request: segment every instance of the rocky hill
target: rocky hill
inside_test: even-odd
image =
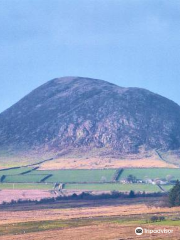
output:
[[[43,152],[45,153],[52,152],[56,155],[61,154],[67,154],[74,151],[82,151],[82,149],[87,152],[96,149],[98,154],[109,154],[116,155],[132,153],[138,153],[142,147],[147,150],[155,149],[172,150],[180,148],[180,107],[173,101],[144,89],[136,88],[123,88],[102,80],[76,77],[66,77],[54,79],[39,87],[7,110],[0,114],[0,152],[17,152],[22,153],[26,151]]]

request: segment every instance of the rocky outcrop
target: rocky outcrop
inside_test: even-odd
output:
[[[67,77],[54,79],[36,89],[10,108],[0,114],[0,151],[26,151],[37,150],[46,152],[51,151],[55,153],[66,152],[83,149],[87,151],[94,149],[107,149],[111,153],[116,154],[137,153],[141,147],[148,149],[155,149],[172,150],[180,148],[180,107],[173,101],[144,89],[134,88],[125,88],[100,80],[76,77]]]

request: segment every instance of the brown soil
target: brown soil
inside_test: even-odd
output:
[[[0,193],[0,203],[5,202],[11,202],[11,200],[15,200],[16,201],[20,199],[25,200],[29,200],[27,199],[34,200],[39,200],[43,198],[47,198],[54,197],[54,193],[53,195],[50,191],[40,190],[1,190]]]

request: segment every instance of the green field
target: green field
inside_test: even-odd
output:
[[[3,189],[34,189],[49,190],[53,189],[53,184],[34,183],[35,184],[31,183],[33,184],[29,183],[28,184],[24,183],[0,183],[0,190]]]
[[[159,178],[162,179],[168,177],[166,176],[170,175],[172,176],[174,180],[179,179],[180,181],[180,169],[157,168],[145,169],[135,168],[133,169],[124,169],[124,170],[119,179],[120,180],[127,178],[130,174],[134,176],[138,179],[146,180],[144,179],[148,178],[153,179]]]
[[[34,168],[26,167],[21,167],[23,168],[12,169],[4,170],[0,170],[0,176],[5,175],[13,175],[22,174],[24,172],[32,170]]]
[[[155,192],[161,192],[161,191],[158,186],[150,184],[123,184],[113,183],[108,184],[104,183],[106,184],[65,184],[65,189],[78,190],[84,190],[101,191],[124,191],[124,192],[132,190],[137,191]]]
[[[5,180],[2,182],[11,183],[34,183],[41,182],[41,180],[47,175],[28,175],[24,174],[26,175],[12,175],[6,176]]]
[[[57,183],[55,182],[64,183],[70,183],[74,182],[78,183],[85,182],[100,182],[104,181],[111,182],[116,171],[116,169],[96,170],[51,170],[47,171],[39,170],[34,170],[28,173],[24,174],[21,173],[28,171],[33,169],[31,168],[23,168],[21,169],[15,169],[0,171],[0,178],[4,175],[6,176],[3,182],[19,182],[30,183],[39,182],[45,177],[49,175],[53,175],[52,176],[46,179],[45,182],[52,183]]]
[[[174,185],[162,185],[162,188],[166,191],[168,191],[172,189]]]
[[[113,182],[113,177],[115,174],[117,169],[104,169],[80,170],[76,169],[60,170],[33,170],[33,168],[27,167],[22,167],[24,168],[12,169],[0,171],[0,179],[5,174],[5,178],[2,181],[2,189],[11,185],[3,185],[6,183],[22,183],[22,185],[16,185],[19,187],[29,189],[33,186],[39,186],[41,189],[41,185],[32,185],[41,182],[46,176],[53,175],[45,179],[45,183],[49,183],[53,185],[55,183],[65,183],[65,189],[86,190],[109,191],[114,191],[112,190],[121,191],[128,191],[132,190],[136,191],[159,192],[160,190],[156,185],[148,184],[121,184]],[[124,169],[118,180],[126,179],[130,174],[135,176],[138,179],[144,180],[147,178],[155,179],[158,178],[162,179],[170,175],[174,178],[171,179],[180,179],[180,169],[169,169],[157,168],[145,169],[135,168],[133,169]],[[162,187],[167,191],[173,187],[170,185],[163,185]],[[48,189],[48,186],[44,187],[44,183],[42,183],[43,188]],[[100,184],[105,181],[107,183]]]
[[[47,179],[46,182],[61,182],[65,183],[70,182],[100,182],[104,180],[105,181],[112,181],[114,175],[116,171],[116,169],[98,170],[99,169],[95,170],[94,169],[92,170],[55,170],[47,171],[35,170],[25,176],[29,176],[37,174],[43,174],[47,175],[52,174],[53,176]]]

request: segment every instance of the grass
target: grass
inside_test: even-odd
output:
[[[5,224],[0,226],[0,236],[12,234],[14,235],[17,234],[21,234],[33,232],[38,232],[50,230],[64,229],[83,226],[95,224],[94,223],[91,219],[82,219],[84,220],[78,219],[73,219],[71,220],[54,220],[38,221],[28,222],[12,224]],[[97,220],[94,222],[97,224],[102,222],[98,220]]]
[[[0,170],[0,176],[5,175],[15,175],[20,174],[27,171],[31,170],[34,168],[27,167],[24,167],[15,169],[4,170]]]
[[[132,190],[136,191],[159,192],[160,190],[157,186],[149,184],[127,184],[111,183],[99,184],[104,181],[109,182],[113,180],[113,177],[117,169],[100,169],[84,170],[80,169],[58,170],[34,170],[31,172],[22,175],[22,173],[34,169],[29,167],[22,167],[24,168],[6,170],[0,171],[0,177],[3,175],[7,175],[3,182],[4,183],[25,183],[23,186],[27,189],[31,189],[31,186],[26,185],[26,183],[35,183],[40,183],[42,179],[51,174],[53,175],[45,180],[46,183],[57,183],[55,182],[63,183],[67,183],[65,187],[67,189],[87,190],[102,191],[114,191],[112,190],[121,191],[128,191]],[[151,179],[160,178],[166,178],[167,175],[170,175],[174,177],[174,179],[180,179],[180,169],[164,169],[158,168],[142,169],[136,168],[134,169],[125,169],[121,175],[119,180],[126,178],[130,174],[134,175],[138,179],[153,178]],[[162,187],[167,191],[171,189],[173,185],[163,185]],[[3,185],[4,190],[6,185]],[[87,184],[81,184],[85,182]]]
[[[41,181],[46,175],[30,175],[24,174],[26,175],[14,175],[6,176],[5,180],[2,182],[11,183],[36,183]]]
[[[109,183],[110,184],[65,184],[65,189],[78,190],[84,190],[101,191],[114,191],[112,190],[119,191],[124,191],[124,192],[132,190],[137,191],[155,192],[160,192],[160,190],[156,185],[146,184],[118,184],[118,183],[113,184]]]
[[[31,184],[27,183],[29,184],[25,183],[0,183],[0,189],[15,189],[19,190],[24,189],[30,189],[45,190],[49,190],[53,188],[53,184],[34,183],[33,185],[33,183]]]
[[[164,226],[180,226],[180,220],[172,221],[174,220],[169,219],[164,221],[159,221],[151,223],[151,224],[161,226],[161,225]]]
[[[58,221],[41,221],[29,222],[13,224],[13,226],[8,224],[0,226],[0,235],[15,234],[19,234],[32,232],[36,232],[48,230],[58,229],[63,227],[67,227],[68,225],[69,224],[60,220],[56,220]]]
[[[144,180],[145,178],[149,178],[153,179],[158,178],[165,178],[169,175],[171,175],[172,176],[174,180],[179,179],[180,181],[180,169],[161,168],[153,168],[145,169],[135,168],[133,169],[124,169],[123,173],[121,175],[119,180],[123,179],[128,177],[129,174],[134,175],[137,179],[141,179]]]
[[[53,175],[44,181],[50,183],[62,182],[65,183],[70,182],[68,183],[75,182],[101,182],[102,180],[107,181],[112,181],[114,175],[116,171],[116,169],[112,169],[100,170],[97,169],[93,170],[51,170],[47,171],[39,170],[35,170],[29,173],[22,175],[22,173],[30,170],[33,168],[22,168],[18,169],[13,169],[0,171],[0,177],[4,175],[6,175],[6,177],[3,182],[19,182],[30,183],[39,182],[45,177],[51,174]]]
[[[115,173],[116,169],[110,169],[102,170],[95,169],[91,170],[51,170],[47,171],[39,170],[32,171],[32,172],[28,174],[29,176],[33,174],[46,174],[44,175],[52,174],[53,176],[47,179],[46,182],[61,182],[65,183],[70,182],[100,182],[104,179],[106,181],[112,181],[113,177],[113,176]]]
[[[162,185],[162,188],[166,190],[167,191],[171,190],[174,186],[175,185]]]
[[[180,222],[179,220],[177,221],[167,220],[160,222],[147,223],[143,220],[141,220],[139,214],[138,216],[137,214],[136,219],[129,219],[129,216],[124,216],[120,218],[116,216],[112,217],[104,216],[103,219],[97,217],[80,219],[80,218],[76,219],[60,220],[62,219],[56,220],[49,220],[35,221],[23,222],[11,224],[6,224],[0,225],[0,236],[11,235],[40,232],[46,231],[50,230],[71,229],[79,227],[95,225],[102,226],[103,223],[108,223],[115,224],[114,226],[118,227],[117,226],[116,224],[124,226],[124,225],[127,226],[131,227],[140,225],[141,227],[143,224],[143,227],[151,225],[156,226],[169,226],[173,227],[180,226]]]
[[[104,218],[106,219],[84,219],[60,220],[47,220],[41,221],[25,222],[12,224],[8,224],[0,225],[0,236],[12,234],[14,235],[17,234],[21,234],[33,232],[40,232],[49,230],[66,229],[76,227],[89,226],[94,224],[101,224],[104,222],[114,222],[114,220],[110,218],[106,217]],[[127,220],[125,220],[121,222],[123,223],[127,223]],[[131,223],[134,223],[132,220]],[[120,225],[120,220],[119,223]],[[135,223],[137,222],[136,220]]]

